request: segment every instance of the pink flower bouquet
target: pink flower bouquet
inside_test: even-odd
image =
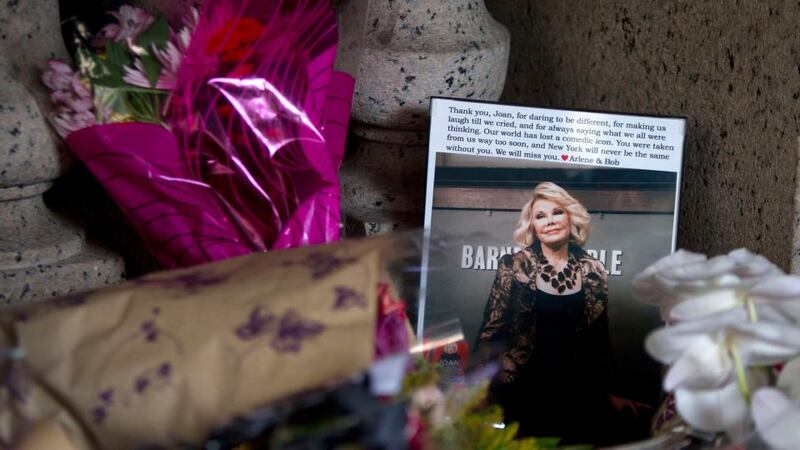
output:
[[[208,0],[200,12],[191,11],[180,30],[171,29],[163,16],[153,16],[129,5],[112,14],[117,21],[105,27],[95,36],[84,36],[76,54],[77,72],[63,62],[51,61],[43,77],[57,111],[52,124],[111,195],[164,267],[182,267],[253,252],[335,241],[339,236],[339,184],[337,172],[342,159],[354,80],[348,75],[334,70],[337,40],[336,20],[329,2]]]

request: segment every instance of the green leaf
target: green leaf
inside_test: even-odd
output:
[[[159,13],[151,24],[140,34],[136,44],[139,46],[148,50],[154,45],[159,49],[163,49],[166,45],[168,41],[170,31],[166,17],[162,14]]]
[[[123,66],[130,64],[130,60],[123,46],[118,43],[109,42],[106,46],[106,55],[98,55],[84,48],[79,48],[77,52],[77,58],[80,70],[83,75],[87,77],[94,86],[102,86],[116,88],[124,86],[125,84],[122,78],[123,74]]]
[[[126,104],[125,93],[119,89],[96,85],[94,88],[94,102],[98,111],[109,111],[113,114],[120,116],[125,116],[129,114],[129,111]]]
[[[132,62],[127,50],[123,43],[110,41],[106,42],[106,54],[105,61],[108,65],[116,67],[120,69],[125,66],[130,66]]]
[[[167,94],[160,90],[158,94],[154,94],[139,92],[127,92],[126,99],[126,106],[130,112],[134,121],[150,123],[161,123],[162,119],[160,113],[162,103]]]
[[[560,441],[560,438],[556,437],[539,437],[541,438],[536,438],[537,443],[542,447],[547,448],[555,448]]]
[[[140,34],[136,44],[138,48],[136,50],[140,58],[146,75],[151,86],[155,87],[158,79],[163,68],[153,53],[153,47],[163,51],[168,41],[170,30],[166,18],[163,14],[158,14],[152,24],[148,27]]]
[[[113,78],[114,74],[106,62],[97,55],[83,47],[79,47],[76,53],[76,59],[80,73],[85,77],[89,79],[92,84],[97,84],[97,80],[103,80]],[[121,75],[118,80],[121,82]]]
[[[155,87],[159,78],[161,72],[163,68],[159,62],[153,55],[148,54],[146,55],[142,55],[140,59],[146,75],[148,79],[149,83],[151,87]]]

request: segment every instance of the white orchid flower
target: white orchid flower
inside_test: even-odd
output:
[[[771,321],[751,322],[749,313],[743,309],[734,309],[710,317],[668,326],[655,331],[646,339],[645,346],[649,354],[662,363],[671,365],[664,380],[664,390],[675,391],[677,410],[687,422],[698,429],[713,432],[719,431],[736,432],[748,423],[747,401],[753,389],[766,384],[757,371],[748,370],[749,367],[769,366],[786,360],[800,353],[800,328],[784,320],[772,310],[761,308],[758,313]]]
[[[752,399],[752,414],[756,427],[764,441],[774,449],[785,450],[796,449],[800,443],[800,356],[785,365],[779,377],[775,388],[765,388],[757,390]]]
[[[752,315],[755,302],[761,298],[753,294],[752,289],[758,285],[771,300],[777,302],[789,299],[798,299],[800,296],[792,296],[795,292],[800,293],[800,278],[795,277],[782,285],[792,285],[791,292],[768,287],[779,277],[787,277],[777,267],[762,256],[754,254],[745,249],[737,249],[726,255],[722,255],[709,259],[704,255],[681,250],[661,259],[634,278],[632,289],[635,295],[643,302],[654,304],[660,307],[662,318],[666,321],[683,321],[702,317],[735,308],[748,308]]]
[[[701,389],[719,388],[735,377],[739,368],[754,366],[768,366],[782,362],[800,353],[800,328],[788,322],[774,321],[751,322],[745,310],[731,310],[711,317],[660,328],[648,336],[645,346],[649,354],[659,361],[672,366],[665,377],[664,388],[669,391],[682,387]],[[767,310],[758,309],[766,318],[777,319]]]
[[[745,435],[750,427],[748,400],[741,392],[741,388],[735,380],[715,389],[696,389],[682,388],[675,391],[676,408],[681,417],[690,425],[696,429],[708,432],[716,432],[723,431],[730,436],[737,439]],[[747,386],[761,388],[767,384],[766,373],[752,370],[746,370]]]

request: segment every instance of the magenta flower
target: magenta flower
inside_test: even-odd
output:
[[[109,13],[119,21],[119,28],[113,38],[115,42],[128,41],[135,41],[138,37],[154,20],[153,16],[141,9],[126,5],[124,5],[116,12]],[[108,32],[113,34],[114,30],[112,27]]]

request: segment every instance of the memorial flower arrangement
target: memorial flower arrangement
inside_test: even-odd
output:
[[[93,36],[80,24],[76,33],[75,71],[68,62],[50,61],[42,77],[54,105],[53,126],[121,208],[159,262],[166,268],[183,267],[243,254],[333,241],[339,238],[339,191],[338,168],[342,160],[354,81],[350,75],[334,70],[337,46],[337,23],[330,2],[257,1],[211,0],[187,14],[181,27],[171,28],[164,16],[126,5],[111,14],[114,20]]]
[[[740,248],[726,255],[708,258],[704,255],[681,250],[656,262],[635,278],[633,286],[634,292],[640,300],[658,306],[667,325],[651,334],[645,342],[647,352],[657,360],[670,366],[664,378],[664,389],[674,394],[677,411],[689,426],[705,432],[724,432],[734,442],[747,439],[754,428],[767,444],[776,449],[795,448],[800,439],[800,344],[800,277],[785,274],[765,258]]]
[[[81,26],[75,58],[79,70],[74,70],[63,61],[50,60],[41,80],[51,91],[51,99],[56,109],[53,123],[59,135],[65,138],[71,133],[92,125],[112,123],[139,122],[166,125],[164,114],[165,102],[171,90],[175,88],[178,69],[189,46],[198,18],[198,11],[193,8],[183,21],[184,26],[180,30],[171,29],[163,15],[154,16],[141,9],[126,5],[110,15],[116,20],[105,26],[92,39]]]

